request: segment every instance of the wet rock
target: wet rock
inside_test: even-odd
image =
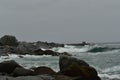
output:
[[[51,42],[51,43],[39,41],[34,43],[36,44],[35,45],[40,48],[51,49],[49,48],[58,47],[64,47],[64,44],[62,44]]]
[[[55,52],[51,50],[46,50],[45,49],[44,54],[47,55],[57,56],[59,53]]]
[[[13,72],[16,67],[22,67],[13,60],[9,60],[11,61],[5,61],[1,63],[0,64],[0,72],[3,73],[8,73],[9,74]]]
[[[72,55],[66,52],[61,53],[55,52],[51,50],[46,50],[44,51],[40,49],[36,49],[38,50],[33,51],[33,55],[47,55],[56,56],[65,55],[70,56]]]
[[[33,74],[33,71],[31,70],[20,67],[18,67],[13,71],[12,76],[18,77],[16,76],[28,76]]]
[[[60,72],[59,70],[58,74],[67,75],[65,76],[75,77],[76,79],[74,80],[100,80],[99,76],[98,78],[98,73],[97,72],[93,67],[89,66],[90,65],[85,62],[86,61],[81,60],[71,57],[65,56],[61,56],[60,59],[59,63],[60,67]]]
[[[55,74],[56,72],[50,68],[49,67],[41,66],[42,67],[32,68],[32,70],[34,70],[33,74],[35,75],[48,74]]]
[[[73,57],[67,56],[60,56],[59,61],[60,71],[61,71],[67,68],[71,65],[75,63],[79,64],[80,65],[90,66],[89,65],[89,64],[82,60],[77,59]]]
[[[4,36],[0,38],[0,43],[3,45],[16,46],[18,45],[18,42],[15,36],[9,35],[4,35]]]
[[[41,49],[36,49],[38,50],[34,50],[32,54],[35,55],[44,55],[44,51]]]
[[[37,47],[31,43],[25,42],[20,42],[18,46],[16,48],[16,53],[14,54],[23,54],[23,55],[27,54],[31,54],[32,52],[33,51],[37,49]]]
[[[45,80],[40,77],[36,76],[21,76],[19,77],[15,77],[17,78],[12,77],[8,77],[7,80]]]
[[[54,75],[53,78],[54,76],[54,80],[74,80],[72,78],[64,75]]]

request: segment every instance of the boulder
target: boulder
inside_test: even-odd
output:
[[[20,67],[18,67],[13,71],[12,76],[18,77],[16,76],[28,76],[33,74],[33,71],[31,70]]]
[[[16,67],[22,67],[13,60],[9,60],[11,61],[5,61],[1,63],[0,64],[0,72],[3,73],[8,73],[9,74],[13,72]]]
[[[32,54],[35,55],[44,55],[44,51],[41,49],[37,49],[35,50],[34,50]]]
[[[42,48],[49,49],[55,47],[64,47],[64,44],[60,44],[52,42],[50,43],[46,42],[38,41],[34,43],[37,47]]]
[[[18,45],[18,41],[15,36],[9,35],[4,35],[4,36],[0,38],[0,43],[3,45],[16,46]]]
[[[90,65],[85,62],[86,61],[81,60],[68,56],[60,56],[60,60],[59,63],[60,67],[60,71],[57,73],[60,74],[68,76],[76,78],[74,79],[77,80],[100,80],[99,76],[98,78],[98,73],[97,72],[93,67],[89,66]]]
[[[55,74],[56,72],[50,68],[49,67],[41,66],[42,67],[32,68],[33,72],[34,70],[33,74],[36,75],[49,74]]]
[[[5,80],[46,80],[41,78],[42,77],[34,76],[20,76],[18,77],[9,77],[5,78]],[[4,79],[3,79],[3,80],[4,80]]]
[[[53,75],[54,79],[55,80],[74,80],[72,78],[64,75]]]
[[[60,71],[61,71],[67,68],[71,65],[75,63],[79,64],[80,65],[90,66],[89,65],[89,64],[82,60],[80,60],[76,58],[68,56],[63,56],[65,55],[61,56],[60,55],[59,61]]]
[[[22,55],[28,54],[32,54],[32,50],[33,51],[37,49],[37,45],[36,47],[33,43],[25,42],[19,42],[19,45],[17,46],[15,51],[17,52],[14,54],[24,54]]]

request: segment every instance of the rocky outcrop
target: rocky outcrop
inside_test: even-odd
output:
[[[50,49],[48,48],[59,47],[64,47],[64,44],[62,44],[51,42],[51,43],[39,41],[34,43],[37,47],[41,48]]]
[[[1,77],[0,79],[3,80],[54,80],[54,78],[48,75],[39,75],[37,76],[25,76],[13,77]]]
[[[53,78],[54,76],[54,80],[75,80],[73,78],[68,76],[62,75],[54,75]]]
[[[12,73],[12,76],[16,77],[19,76],[28,76],[33,74],[33,71],[28,69],[26,69],[22,67],[16,67]]]
[[[38,49],[32,52],[33,55],[47,55],[58,56],[65,55],[70,56],[72,55],[66,52],[61,53],[52,51],[53,50],[46,50],[44,51],[40,49]]]
[[[18,46],[17,46],[15,50],[16,54],[24,54],[22,55],[27,54],[32,54],[32,50],[33,51],[37,49],[39,48],[37,47],[31,43],[25,42],[20,42]]]
[[[81,65],[89,66],[89,64],[82,60],[77,59],[77,58],[66,56],[60,56],[59,61],[60,71],[63,71],[64,70],[73,64],[76,64],[74,63]]]
[[[64,47],[64,44],[60,44],[51,42],[51,43],[39,41],[37,42],[27,42],[23,41],[25,42],[20,42],[19,40],[19,43],[15,36],[10,35],[6,35],[0,38],[0,56],[6,56],[8,54],[16,54],[25,55],[26,54],[35,55],[33,54],[38,55],[49,55],[56,56],[61,55],[61,54],[50,51],[46,51],[43,53],[39,51],[39,53],[36,52],[34,53],[35,50],[38,50],[42,48],[47,49],[49,49],[55,47]]]
[[[16,46],[18,47],[8,46],[0,46],[0,56],[7,56],[9,54],[16,54],[23,55],[27,54],[32,55],[50,55],[55,56],[66,55],[71,56],[69,53],[65,52],[63,53],[55,52],[51,50],[45,50],[45,51],[32,45],[28,44],[25,43],[23,46],[23,44]]]
[[[0,44],[5,45],[13,46],[17,46],[18,44],[18,42],[15,36],[9,35],[4,35],[4,36],[0,38]]]
[[[60,65],[60,71],[57,73],[60,74],[72,77],[76,78],[78,80],[100,80],[100,77],[99,79],[98,74],[96,70],[84,61],[82,60],[77,59],[69,56],[60,56],[59,67]]]
[[[12,60],[9,61],[5,61],[1,63],[0,64],[0,73],[5,73],[9,74],[13,72],[17,67],[22,67],[14,61]]]
[[[60,70],[61,71],[56,72],[50,68],[45,66],[37,67],[38,68],[26,69],[24,68],[19,65],[14,61],[7,61],[0,63],[0,73],[6,73],[10,76],[12,77],[7,77],[8,79],[6,80],[19,80],[19,79],[23,80],[27,79],[31,80],[35,79],[33,80],[38,80],[38,76],[39,76],[39,80],[101,80],[98,75],[97,71],[94,69],[96,68],[94,68],[84,61],[82,60],[80,60],[70,56],[60,56],[59,62]],[[26,76],[27,77],[22,77],[22,76]],[[13,77],[17,77],[18,78],[13,78]],[[31,78],[31,79],[28,78],[32,77]],[[47,75],[49,76],[46,76]],[[29,76],[31,77],[28,77]]]
[[[56,72],[50,68],[45,66],[40,66],[42,67],[32,68],[33,72],[34,70],[33,75],[40,75],[47,74],[51,75],[52,74],[56,74]]]

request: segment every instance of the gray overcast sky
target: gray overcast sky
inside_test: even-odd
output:
[[[14,35],[19,39],[17,40],[28,41],[37,41],[39,40],[52,42],[50,41],[61,42],[79,42],[83,41],[94,42],[103,42],[120,41],[120,0],[0,0],[0,37],[6,34]]]

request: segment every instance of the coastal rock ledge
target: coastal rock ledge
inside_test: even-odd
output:
[[[99,76],[98,75],[97,71],[87,63],[85,61],[81,60],[78,59],[70,56],[60,56],[59,61],[59,63],[60,71],[56,72],[50,68],[49,67],[41,66],[36,68],[26,69],[21,66],[14,61],[9,61],[1,62],[0,65],[0,80],[101,80]]]

